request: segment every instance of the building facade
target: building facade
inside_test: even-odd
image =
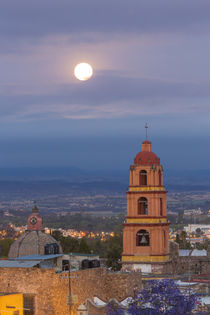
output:
[[[142,272],[149,273],[164,273],[166,265],[170,262],[168,245],[169,235],[169,223],[167,219],[166,192],[163,183],[163,169],[160,163],[160,160],[155,153],[152,152],[152,144],[147,140],[142,143],[142,151],[137,154],[134,160],[134,165],[130,165],[130,178],[129,187],[127,191],[127,215],[123,233],[123,248],[122,261],[124,270],[132,270],[136,271],[140,269]]]

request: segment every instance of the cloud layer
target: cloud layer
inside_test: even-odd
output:
[[[145,121],[149,121],[160,136],[166,134],[174,137],[183,133],[189,136],[210,132],[208,117],[210,112],[210,65],[209,61],[210,49],[209,35],[210,27],[209,13],[210,9],[210,0],[180,0],[174,1],[158,0],[111,0],[79,0],[75,1],[63,0],[57,1],[47,0],[43,1],[39,0],[32,2],[27,0],[11,1],[13,0],[1,1],[0,21],[0,118],[2,133],[5,137],[31,137],[44,135],[46,137],[66,137],[66,135],[94,136],[135,134],[143,128]],[[82,60],[93,64],[94,74],[92,79],[86,82],[78,82],[73,76],[73,67]]]

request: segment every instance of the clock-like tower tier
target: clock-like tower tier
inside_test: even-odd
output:
[[[167,219],[166,192],[163,183],[163,169],[157,156],[151,151],[151,143],[147,140],[142,143],[142,151],[138,153],[134,161],[134,165],[130,166],[130,181],[127,193],[127,213],[126,222],[124,223],[123,238],[123,248],[122,261],[124,270],[140,270],[147,273],[159,272],[160,273],[164,272],[164,265],[169,262],[169,250],[168,246],[169,234],[169,223]]]
[[[43,227],[42,226],[43,221],[41,215],[40,216],[39,211],[36,205],[37,204],[35,204],[32,210],[32,212],[27,219],[27,230],[30,231],[42,231]]]

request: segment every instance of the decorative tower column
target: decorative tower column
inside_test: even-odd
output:
[[[169,233],[169,223],[167,220],[166,192],[163,183],[163,169],[160,163],[160,159],[152,151],[151,143],[147,140],[142,143],[142,151],[137,154],[134,161],[134,165],[130,165],[130,181],[127,193],[127,212],[126,223],[124,223],[123,238],[123,248],[122,261],[124,270],[140,270],[146,273],[164,273],[166,265],[169,261],[169,251],[168,247]]]

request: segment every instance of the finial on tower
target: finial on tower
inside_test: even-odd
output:
[[[37,203],[38,202],[34,201],[34,205],[32,209],[33,214],[34,213],[38,213],[38,210]]]
[[[145,127],[146,135],[146,141],[148,137],[147,129],[149,128],[147,123],[145,123]]]

